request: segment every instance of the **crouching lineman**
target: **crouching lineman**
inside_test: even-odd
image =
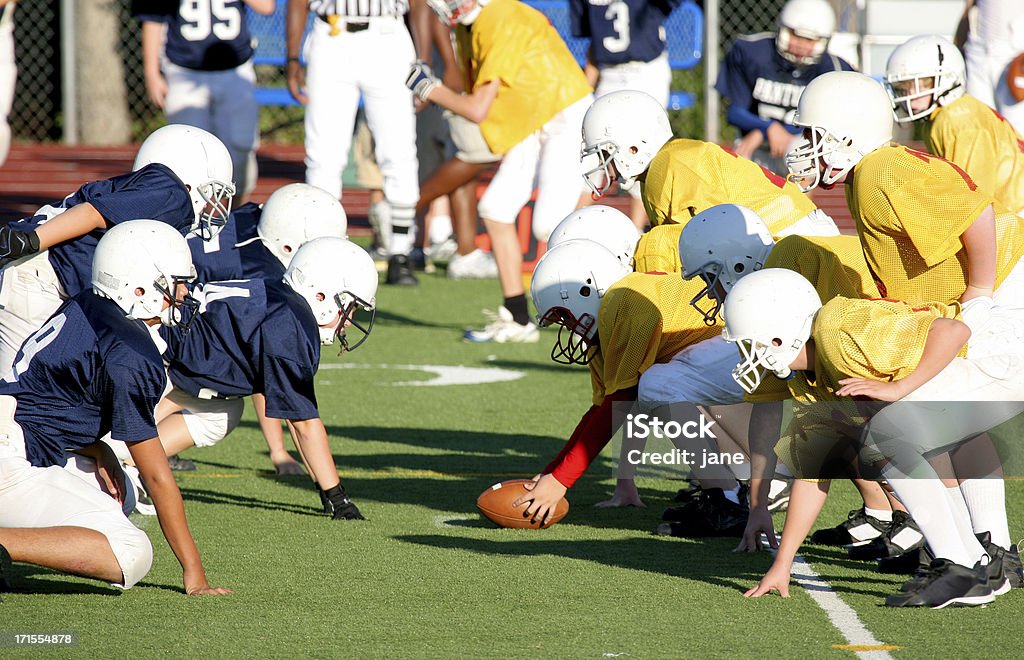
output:
[[[170,471],[159,440],[153,412],[164,389],[166,377],[154,336],[157,326],[176,324],[187,295],[185,283],[195,277],[185,237],[165,223],[138,219],[110,228],[96,246],[91,288],[68,300],[21,348],[11,374],[0,382],[0,555],[61,571],[103,580],[128,589],[144,577],[151,567],[153,552],[149,538],[126,518],[118,501],[124,494],[124,483],[107,479],[110,495],[63,469],[66,451],[81,451],[95,455],[99,438],[109,431],[113,438],[126,443],[154,503],[164,535],[182,567],[186,594],[225,594],[229,590],[210,587],[199,554],[188,527],[180,491]]]
[[[197,282],[203,283],[245,279],[281,279],[299,247],[312,239],[329,236],[345,238],[347,230],[347,217],[341,203],[326,191],[306,183],[293,183],[277,189],[262,206],[250,202],[233,210],[229,221],[215,242],[203,241],[199,236],[189,235],[188,240],[197,272]],[[285,450],[280,420],[268,419],[265,413],[266,403],[262,394],[254,394],[252,399],[259,423],[268,447],[271,461],[278,476],[304,474],[302,466]],[[189,460],[177,459],[187,469],[195,469]]]
[[[637,400],[637,386],[642,374],[656,363],[665,362],[682,349],[719,335],[721,325],[708,326],[692,308],[678,303],[695,295],[697,286],[674,275],[634,273],[601,244],[586,240],[571,240],[554,246],[538,264],[530,287],[541,325],[559,325],[559,335],[552,350],[552,359],[560,363],[589,364],[593,393],[593,404],[580,421],[563,449],[538,477],[530,493],[517,500],[517,507],[529,503],[526,513],[541,520],[579,478],[610,439],[625,416],[614,416],[616,403],[628,408]],[[717,510],[713,519],[691,520],[694,535],[712,536],[744,529],[747,507],[736,498],[729,511]],[[707,488],[736,493],[736,481],[725,466],[713,466],[704,475]]]
[[[815,288],[799,274],[783,269],[764,269],[736,283],[725,302],[725,339],[738,345],[741,357],[733,376],[749,392],[769,373],[784,379],[799,406],[777,450],[801,478],[794,485],[781,545],[772,566],[759,585],[745,592],[751,598],[776,590],[787,597],[791,563],[826,499],[829,481],[821,481],[827,459],[844,446],[859,451],[862,458],[879,466],[883,476],[920,525],[935,559],[885,602],[890,607],[938,607],[985,604],[1020,581],[1019,561],[1004,550],[975,537],[966,510],[957,511],[929,460],[1024,410],[1024,382],[1011,370],[998,373],[1000,364],[1019,364],[1024,356],[1020,342],[1007,342],[1007,330],[1020,333],[1024,328],[1014,328],[1012,315],[998,314],[1002,323],[990,324],[973,336],[969,327],[957,318],[959,307],[937,303],[914,306],[899,301],[834,298],[822,306]],[[849,442],[861,438],[860,427],[869,413],[861,407],[864,399],[901,403],[887,407],[871,418],[863,445]],[[913,402],[933,418],[922,434],[919,415],[907,415],[902,402]],[[963,415],[966,400],[985,408],[985,415]]]
[[[166,327],[161,334],[168,344],[164,356],[173,388],[157,410],[161,440],[168,455],[193,446],[210,446],[220,441],[239,423],[244,397],[259,393],[265,397],[267,418],[290,421],[298,448],[317,485],[326,510],[335,519],[363,519],[362,515],[341,486],[323,423],[317,409],[314,379],[319,364],[321,345],[331,345],[340,338],[342,352],[353,350],[365,340],[372,328],[378,279],[376,268],[367,252],[343,238],[323,237],[305,243],[298,249],[282,279],[258,279],[211,283],[196,292],[202,306],[186,331]],[[364,335],[350,347],[346,334],[352,326]],[[369,321],[356,320],[359,313],[369,314]]]

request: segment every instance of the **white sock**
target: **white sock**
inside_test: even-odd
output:
[[[892,509],[873,509],[865,506],[865,511],[867,515],[886,522],[892,522]]]
[[[388,245],[390,254],[407,255],[413,247],[416,234],[415,229],[415,220],[414,207],[391,204],[390,209],[391,231],[390,240]]]
[[[966,546],[970,539],[976,539],[971,523],[971,518],[963,496],[959,487],[954,487],[950,488],[946,488],[946,492],[950,507],[956,521],[959,534]]]
[[[890,479],[889,483],[920,527],[924,536],[936,557],[946,559],[965,567],[973,567],[985,553],[979,542],[973,537],[969,543],[962,539],[943,484],[939,479],[904,478],[900,479]]]
[[[1011,544],[1006,511],[1004,481],[1000,478],[991,477],[965,480],[960,486],[960,490],[966,503],[966,507],[970,514],[970,519],[974,534],[989,532],[993,543],[1007,550]]]
[[[453,235],[453,227],[450,215],[433,215],[430,220],[429,241],[432,245],[442,243]]]

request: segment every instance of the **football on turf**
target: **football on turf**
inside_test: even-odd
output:
[[[569,512],[569,502],[563,497],[549,516],[545,524],[541,525],[539,520],[535,521],[525,513],[530,504],[525,504],[517,508],[512,506],[513,502],[521,496],[528,493],[524,485],[531,480],[523,479],[514,479],[495,484],[487,489],[478,497],[477,506],[481,514],[499,526],[506,528],[528,528],[539,529],[548,527],[558,522]]]

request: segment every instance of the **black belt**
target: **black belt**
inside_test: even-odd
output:
[[[339,15],[337,21],[337,29],[343,29],[347,32],[352,33],[364,31],[369,28],[369,18],[364,22],[349,22]],[[329,17],[324,15],[318,15],[318,18],[325,23],[331,24]]]

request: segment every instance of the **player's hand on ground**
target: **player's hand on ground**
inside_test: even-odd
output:
[[[294,99],[303,105],[307,104],[308,98],[305,92],[305,72],[300,62],[296,60],[289,60],[287,64],[287,80],[289,92]]]
[[[778,567],[774,563],[771,568],[765,575],[757,586],[747,590],[744,594],[744,598],[756,598],[774,591],[784,598],[789,598],[789,589],[790,573],[788,567]]]
[[[846,378],[839,381],[841,386],[836,392],[836,396],[860,396],[878,400],[892,402],[900,400],[907,394],[906,387],[901,380],[886,382],[862,378]]]
[[[762,549],[761,533],[766,536],[770,548],[778,549],[778,542],[775,532],[771,513],[765,508],[753,508],[750,512],[747,524],[742,537],[734,552],[756,552]]]
[[[155,105],[162,110],[165,106],[165,101],[168,91],[168,86],[166,81],[162,74],[158,72],[154,74],[145,76],[145,85],[148,99]]]
[[[225,595],[234,592],[229,589],[221,587],[214,588],[209,585],[204,572],[200,570],[193,572],[186,570],[184,573],[184,586],[186,594],[191,596],[196,595]]]
[[[646,506],[640,497],[634,479],[618,479],[615,489],[611,498],[594,504],[597,508],[637,507],[642,508]]]
[[[306,474],[306,471],[302,464],[296,461],[286,453],[282,456],[271,455],[271,460],[275,470],[276,477],[289,476],[302,476]]]
[[[545,474],[536,482],[523,484],[529,493],[522,496],[513,502],[513,507],[527,506],[526,513],[532,519],[543,524],[555,509],[557,504],[566,494],[567,488],[550,474]]]
[[[413,92],[417,99],[425,103],[429,101],[430,92],[441,83],[440,79],[433,73],[429,65],[425,62],[421,60],[417,60],[411,66],[407,75],[406,86]]]
[[[785,156],[789,149],[794,136],[781,124],[777,122],[772,122],[767,129],[767,134],[771,156],[775,158],[781,158]]]
[[[747,159],[751,159],[753,154],[760,146],[765,138],[760,130],[754,130],[744,136],[737,143],[735,147],[735,152],[740,156]]]

